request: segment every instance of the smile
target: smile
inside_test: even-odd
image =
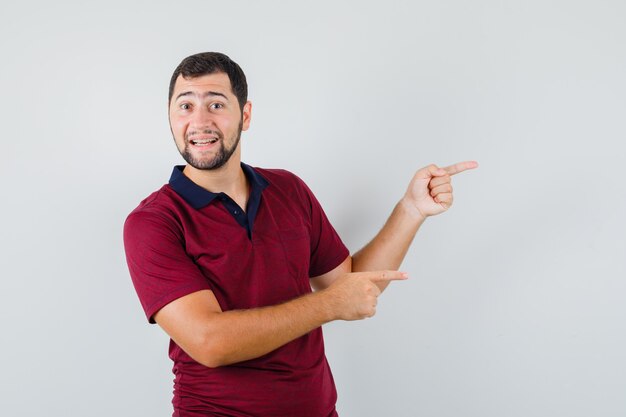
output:
[[[217,142],[218,140],[218,138],[212,138],[210,139],[201,139],[191,140],[190,142],[194,145],[198,146],[202,146],[212,144]]]

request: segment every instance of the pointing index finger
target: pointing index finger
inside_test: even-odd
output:
[[[368,278],[373,282],[389,281],[398,280],[404,280],[408,278],[408,274],[404,272],[396,271],[381,271],[377,272],[372,272],[372,276]]]
[[[465,162],[460,162],[450,166],[443,168],[449,175],[454,175],[459,173],[470,169],[474,169],[478,167],[478,163],[475,161],[463,161]]]

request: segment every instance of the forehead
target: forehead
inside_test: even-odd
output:
[[[191,78],[185,78],[181,75],[178,76],[175,83],[173,93],[173,99],[183,92],[191,92],[200,94],[212,91],[221,93],[230,97],[234,96],[229,78],[227,74],[222,72],[214,73]]]

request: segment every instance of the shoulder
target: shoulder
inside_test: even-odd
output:
[[[253,167],[258,173],[268,181],[271,188],[282,190],[289,190],[301,193],[303,192],[309,195],[310,191],[304,180],[294,173],[284,169],[274,169]]]
[[[273,182],[277,182],[281,183],[286,182],[303,182],[296,174],[284,169],[270,168],[266,168],[254,167],[253,169],[263,177],[271,183]]]
[[[253,168],[270,183],[264,191],[264,193],[268,201],[285,206],[289,206],[291,209],[296,208],[300,208],[301,212],[308,216],[312,214],[314,210],[319,204],[314,194],[304,181],[297,175],[289,171],[282,169],[273,169]]]
[[[180,204],[177,200],[177,196],[170,186],[166,184],[141,201],[137,207],[130,212],[125,221],[124,226],[125,234],[129,232],[142,233],[148,229],[156,227],[161,228],[165,227],[175,232],[179,230]]]

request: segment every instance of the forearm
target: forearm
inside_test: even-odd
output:
[[[306,295],[282,304],[246,310],[236,310],[217,313],[207,321],[205,352],[205,364],[212,367],[221,366],[256,358],[262,356],[319,327],[333,319],[331,302],[323,291]]]
[[[375,237],[364,247],[352,256],[352,271],[356,272],[378,270],[397,270],[400,266],[419,228],[424,221],[424,217],[416,210],[408,205],[404,200],[400,200],[396,205],[392,213],[383,227]],[[377,284],[381,290],[385,288],[387,284],[385,281]]]
[[[155,314],[154,319],[180,347],[196,361],[208,367],[214,368],[260,357],[333,320],[358,320],[375,315],[376,299],[380,292],[377,286],[380,281],[401,280],[408,278],[405,273],[387,270],[357,273],[345,273],[326,289],[311,293],[281,304],[253,309],[222,311],[212,291],[208,290],[197,291],[180,298],[166,305]]]

